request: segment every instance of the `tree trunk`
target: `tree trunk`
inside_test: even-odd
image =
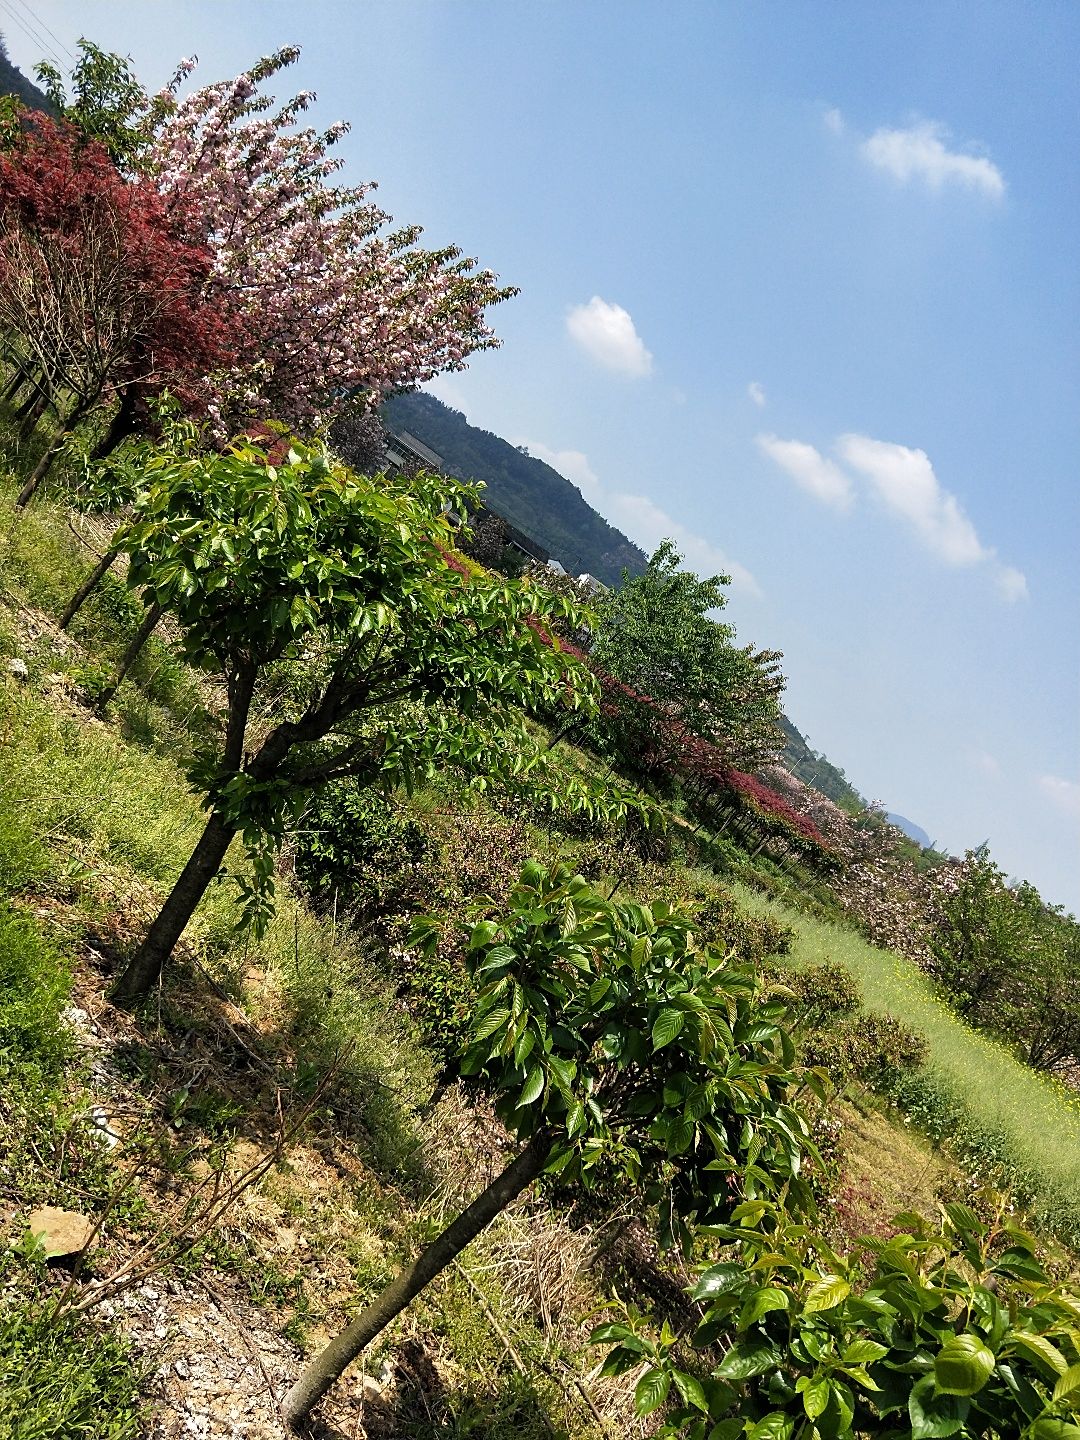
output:
[[[18,436],[20,443],[26,443],[31,439],[49,402],[49,392],[39,381],[36,389],[17,411],[15,416],[21,420]]]
[[[314,1406],[364,1348],[541,1172],[551,1149],[551,1136],[541,1131],[526,1147],[442,1234],[427,1248],[317,1356],[283,1400],[282,1411],[286,1423],[297,1430],[307,1419]]]
[[[60,618],[59,627],[62,631],[67,629],[81,607],[97,587],[119,554],[119,548],[115,546],[108,550],[77,590]]]
[[[138,416],[137,405],[137,396],[134,386],[127,386],[122,393],[119,407],[114,415],[104,436],[91,452],[90,460],[101,460],[111,454],[137,427]]]
[[[25,508],[62,448],[68,436],[85,415],[90,408],[90,404],[83,399],[75,403],[62,420],[49,444],[34,470],[20,491],[15,503],[17,508]]]
[[[95,708],[102,713],[114,697],[119,687],[160,621],[164,607],[155,603],[150,605],[140,625],[120,660],[112,684],[100,692],[95,703]]]
[[[31,379],[30,372],[22,362],[18,362],[15,366],[14,373],[8,381],[0,395],[0,400],[6,403],[13,402],[19,392]]]
[[[236,829],[212,811],[201,837],[157,917],[151,925],[144,940],[113,988],[111,999],[118,1005],[130,1009],[146,997],[156,982],[200,900],[219,870]]]

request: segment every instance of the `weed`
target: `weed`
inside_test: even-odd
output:
[[[73,1318],[52,1319],[29,1303],[20,1302],[0,1314],[0,1440],[135,1440],[141,1430],[138,1392],[143,1377],[125,1342],[89,1323],[77,1324]]]

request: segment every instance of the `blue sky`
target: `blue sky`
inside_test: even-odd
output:
[[[648,549],[671,533],[696,568],[734,575],[729,612],[743,639],[784,650],[790,716],[868,797],[911,817],[954,852],[985,840],[1008,872],[1033,880],[1050,900],[1080,911],[1080,408],[1078,240],[1080,7],[1070,3],[706,3],[702,0],[550,0],[539,6],[475,0],[366,0],[361,3],[130,3],[120,0],[0,0],[0,23],[13,59],[26,71],[42,51],[20,20],[63,55],[80,34],[132,55],[146,84],[162,84],[180,55],[199,54],[201,82],[228,77],[282,42],[303,44],[302,60],[282,81],[319,92],[318,119],[354,122],[344,146],[350,178],[379,180],[381,201],[399,220],[421,221],[431,242],[455,241],[523,290],[494,316],[505,346],[432,387],[474,421],[555,462],[602,512]]]

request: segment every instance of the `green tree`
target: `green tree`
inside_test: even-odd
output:
[[[494,1092],[498,1114],[522,1147],[501,1174],[318,1355],[283,1402],[288,1423],[298,1427],[346,1367],[527,1185],[544,1171],[589,1186],[603,1179],[634,1190],[658,1216],[661,1244],[691,1244],[693,1224],[724,1222],[742,1199],[780,1193],[794,1210],[810,1204],[808,1186],[798,1177],[803,1151],[812,1151],[805,1122],[787,1101],[794,1084],[792,1043],[782,1026],[783,1004],[762,997],[758,974],[732,966],[726,953],[699,947],[691,919],[660,902],[649,907],[608,902],[565,866],[526,865],[503,918],[477,923],[468,942],[467,965],[479,988],[461,1069]],[[433,921],[420,923],[413,938],[430,950],[439,937]]]
[[[132,521],[113,542],[129,557],[128,584],[142,589],[146,603],[172,612],[180,626],[182,651],[189,662],[224,679],[227,705],[222,742],[199,755],[190,775],[209,812],[206,827],[178,880],[114,990],[119,1003],[136,1004],[155,982],[237,833],[254,862],[255,879],[245,889],[245,915],[258,922],[272,894],[273,851],[305,795],[328,781],[351,775],[370,785],[408,784],[446,764],[505,775],[509,784],[543,786],[541,750],[528,740],[518,705],[543,701],[591,705],[594,685],[584,668],[542,641],[530,624],[569,614],[569,607],[528,585],[465,576],[450,564],[446,505],[466,498],[444,477],[362,478],[297,442],[277,465],[255,446],[244,442],[219,455],[148,449]],[[588,808],[601,802],[572,780],[565,802]],[[266,703],[271,686],[278,698],[271,712]]]
[[[785,683],[778,667],[780,653],[736,646],[734,627],[718,620],[715,614],[726,605],[727,575],[703,579],[682,568],[682,558],[672,540],[663,540],[641,577],[624,576],[623,585],[595,602],[598,619],[589,657],[597,666],[657,703],[693,734],[719,745],[730,764],[756,766],[773,757],[783,745],[778,701]],[[646,730],[655,723],[655,715],[637,717]]]

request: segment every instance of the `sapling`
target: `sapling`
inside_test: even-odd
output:
[[[345,1368],[509,1203],[543,1172],[589,1187],[603,1180],[639,1194],[643,1206],[659,1216],[660,1244],[690,1246],[695,1223],[724,1221],[742,1199],[781,1193],[792,1206],[809,1205],[809,1190],[798,1174],[804,1150],[813,1153],[805,1122],[786,1099],[794,1081],[792,1044],[781,1024],[783,1005],[762,996],[758,975],[735,966],[719,951],[699,948],[690,918],[662,903],[646,906],[608,901],[563,864],[545,868],[531,862],[523,870],[502,918],[482,921],[471,930],[465,962],[478,990],[460,1069],[493,1092],[498,1113],[519,1147],[507,1166],[314,1360],[283,1401],[287,1423],[298,1428]],[[433,922],[418,922],[413,941],[430,951],[439,937]]]

